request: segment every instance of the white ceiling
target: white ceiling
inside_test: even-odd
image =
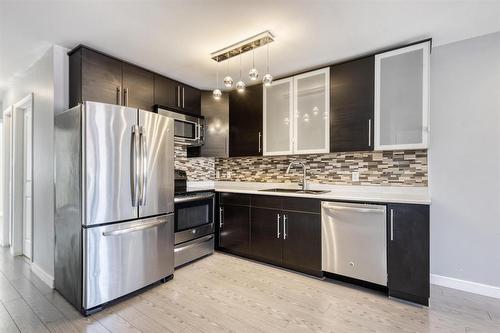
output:
[[[270,30],[277,38],[271,45],[271,73],[278,76],[315,66],[353,57],[375,50],[432,36],[435,46],[500,30],[500,1],[366,1],[262,0],[252,1],[230,0],[126,1],[8,1],[0,0],[0,90],[6,88],[10,79],[28,67],[53,43],[69,48],[82,43],[200,88],[212,89],[215,84],[216,63],[208,57],[211,52],[265,30]],[[265,48],[256,51],[257,66],[262,73],[265,69]],[[238,77],[238,58],[228,63],[233,77]],[[245,79],[251,62],[251,54],[243,57]],[[222,62],[221,71],[226,67]]]

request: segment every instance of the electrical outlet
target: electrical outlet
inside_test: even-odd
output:
[[[357,171],[353,171],[352,174],[352,181],[355,182],[359,182],[359,172]]]

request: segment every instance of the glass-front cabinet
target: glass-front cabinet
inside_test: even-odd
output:
[[[418,149],[426,149],[428,145],[428,136],[429,128],[428,124],[429,104],[429,66],[430,42],[424,42],[384,53],[375,55],[375,150]]]
[[[263,145],[263,155],[272,155],[324,153],[329,152],[329,121],[330,111],[329,67],[285,79],[276,81],[269,86],[264,86],[263,99],[263,128],[264,132]]]
[[[293,77],[272,82],[270,86],[263,87],[263,142],[263,155],[284,155],[293,153],[293,129],[292,125],[293,111]]]
[[[330,80],[329,75],[329,68],[323,69],[295,76],[294,79],[294,106],[295,110],[294,125],[294,146],[294,154],[322,153],[328,153],[330,140],[329,135],[329,122],[330,106],[329,101],[330,93],[329,84]]]

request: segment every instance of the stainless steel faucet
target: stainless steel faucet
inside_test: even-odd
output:
[[[303,173],[302,182],[298,184],[301,186],[303,191],[306,190],[306,168],[304,163],[300,162],[292,161],[288,166],[286,173],[287,174],[291,173],[290,172],[291,167],[295,165],[300,166],[301,166],[303,170]]]

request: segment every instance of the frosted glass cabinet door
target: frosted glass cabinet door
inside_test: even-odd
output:
[[[330,80],[329,75],[329,68],[322,69],[295,76],[294,79],[294,104],[295,108],[294,127],[294,153],[298,154],[317,153],[328,153],[330,140],[329,135],[329,129],[330,125],[329,120],[330,107],[329,100],[330,93],[329,84]]]
[[[283,155],[292,153],[292,129],[293,121],[292,116],[293,104],[292,94],[293,78],[275,81],[269,86],[264,86],[263,97],[263,129],[264,133],[263,138],[263,155]]]
[[[420,149],[427,148],[429,99],[428,95],[429,87],[429,63],[430,43],[426,42],[380,54],[375,56],[375,150],[414,149]]]

